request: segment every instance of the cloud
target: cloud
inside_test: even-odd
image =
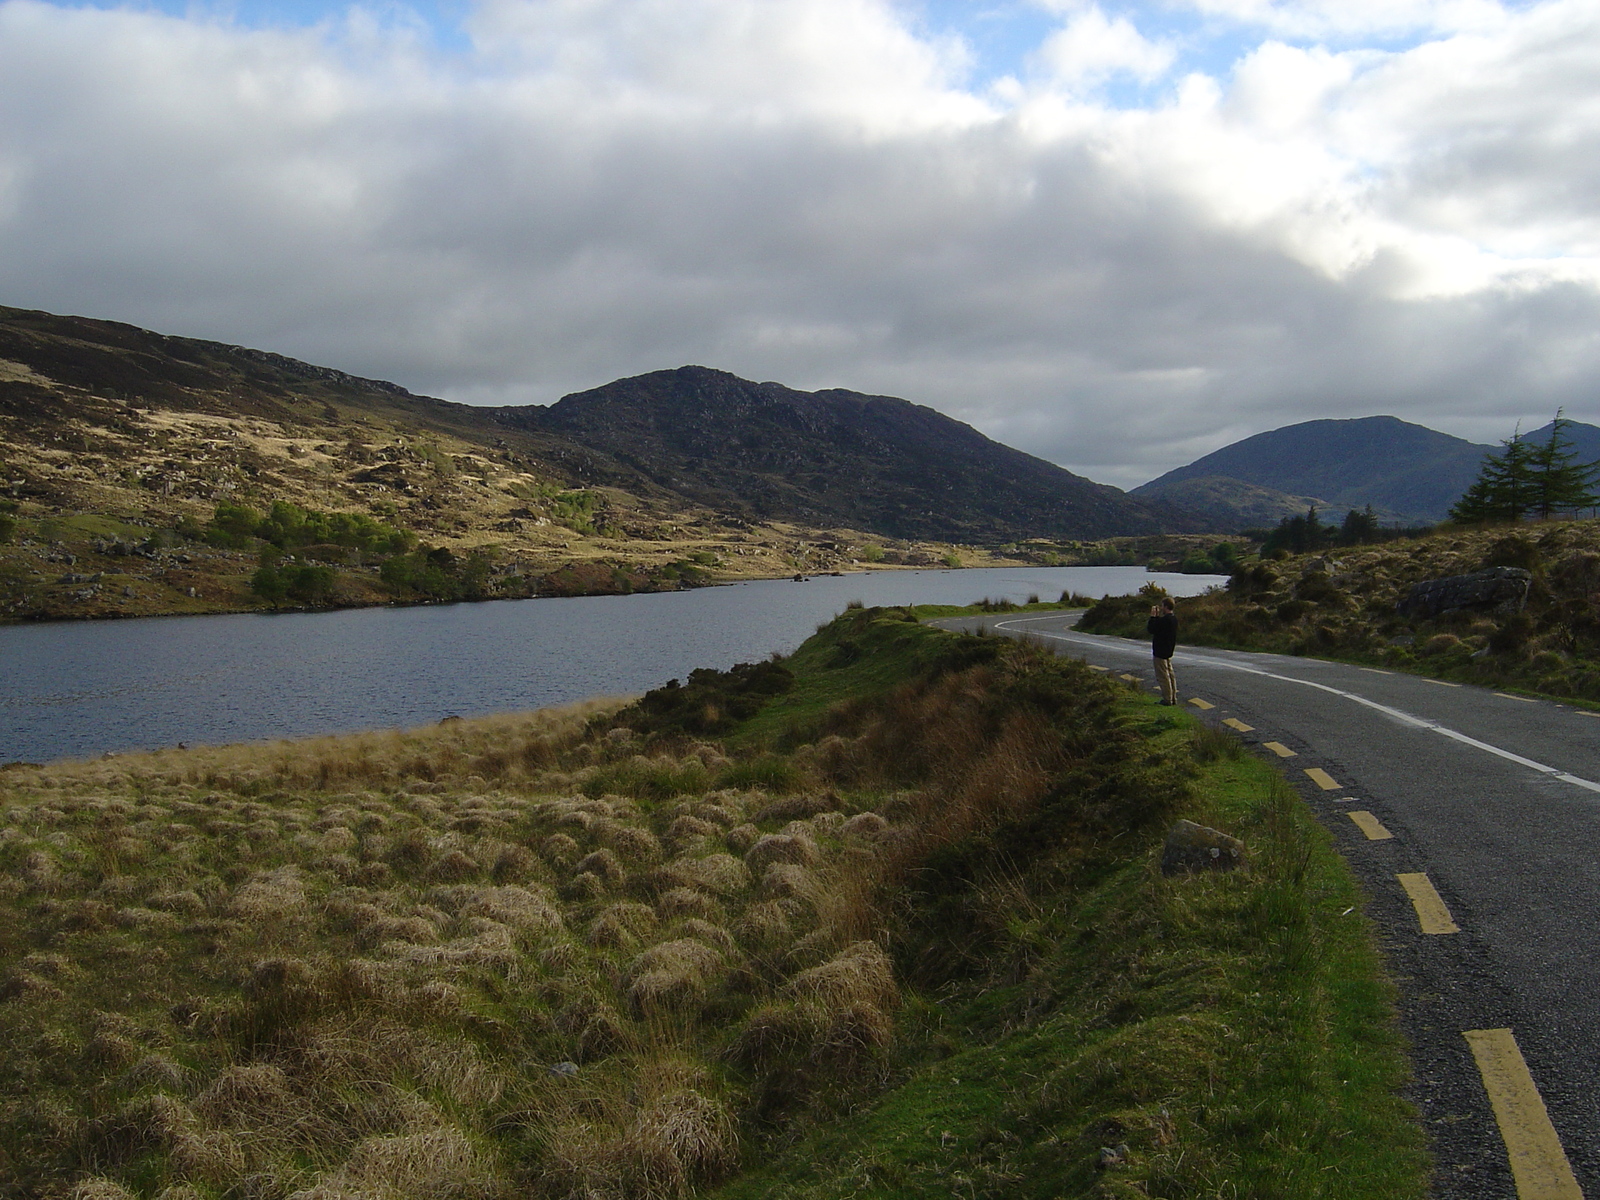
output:
[[[1301,419],[1389,412],[1486,439],[1518,419],[1540,425],[1560,403],[1577,419],[1600,420],[1599,85],[1588,66],[1600,45],[1600,21],[1586,2],[1555,0],[1518,11],[1428,8],[1431,33],[1410,47],[1297,45],[1268,31],[1221,76],[1192,72],[1128,16],[1072,6],[1039,52],[1053,67],[1009,99],[966,89],[969,55],[959,41],[922,38],[888,0],[489,0],[472,13],[470,50],[445,53],[405,27],[356,15],[304,31],[255,31],[197,20],[10,0],[0,4],[0,303],[118,318],[170,332],[257,345],[462,401],[541,402],[627,374],[694,361],[801,387],[841,386],[904,395],[1094,477],[1129,486],[1238,437]],[[1117,74],[1172,80],[1170,95],[1141,107],[1114,107],[1090,86]],[[1234,13],[1280,24],[1335,10],[1277,5]]]
[[[1147,40],[1127,17],[1108,18],[1097,4],[1072,14],[1068,22],[1045,40],[1038,53],[1037,58],[1058,83],[1071,87],[1094,86],[1113,76],[1124,74],[1145,82],[1160,78],[1177,58],[1173,47]]]
[[[1453,33],[1490,29],[1503,25],[1507,10],[1495,0],[1188,0],[1179,4],[1204,15],[1263,29],[1279,37],[1322,38],[1394,37],[1422,33]]]

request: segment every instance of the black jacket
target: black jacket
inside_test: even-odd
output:
[[[1165,613],[1148,619],[1147,631],[1151,638],[1154,658],[1171,658],[1175,650],[1177,635],[1177,619],[1175,614]]]

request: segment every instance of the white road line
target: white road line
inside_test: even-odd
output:
[[[1282,675],[1253,666],[1186,652],[1174,656],[1179,662],[1236,671],[1308,687],[1347,699],[1388,716],[1402,724],[1432,732],[1491,754],[1562,782],[1600,794],[1600,783],[1576,776],[1485,742],[1433,721],[1329,685]],[[1113,641],[1088,635],[1030,631],[1033,635],[1076,644],[1115,650],[1124,653],[1136,653],[1135,647],[1116,645]],[[1025,621],[998,622],[995,628],[1006,628]]]

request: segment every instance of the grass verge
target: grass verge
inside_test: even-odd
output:
[[[1401,1197],[1426,1195],[1426,1155],[1413,1112],[1395,1094],[1408,1075],[1390,997],[1356,887],[1328,837],[1275,771],[1185,715],[1159,713],[1138,698],[1124,704],[1150,745],[1199,759],[1189,817],[1237,833],[1252,849],[1246,872],[1163,878],[1147,837],[1085,881],[1066,871],[1067,887],[1050,886],[1060,867],[1049,853],[1015,876],[989,876],[986,889],[1005,897],[1002,929],[986,954],[994,967],[923,992],[907,1029],[894,1088],[843,1121],[817,1129],[773,1162],[718,1191],[719,1200],[762,1197],[1077,1196]]]

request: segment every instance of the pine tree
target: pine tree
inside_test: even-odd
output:
[[[1530,511],[1536,495],[1531,458],[1534,451],[1521,439],[1520,432],[1516,432],[1502,443],[1503,451],[1486,455],[1478,477],[1449,512],[1450,519],[1463,524],[1498,522],[1518,522]]]
[[[1370,503],[1362,510],[1352,509],[1346,513],[1339,535],[1340,545],[1357,545],[1370,543],[1379,540],[1379,521]]]
[[[1529,454],[1532,489],[1532,509],[1542,518],[1547,519],[1558,512],[1594,507],[1600,499],[1593,489],[1600,464],[1578,464],[1573,441],[1565,432],[1570,423],[1558,408],[1548,440],[1542,445],[1531,448]]]

